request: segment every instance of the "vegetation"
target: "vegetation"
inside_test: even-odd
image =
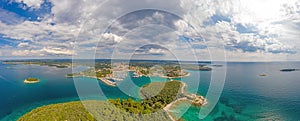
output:
[[[107,77],[107,75],[112,73],[112,71],[108,69],[104,69],[96,72],[96,77],[100,78],[99,77],[101,78],[104,77]]]
[[[136,114],[131,114],[117,108],[113,105],[110,103],[106,101],[83,101],[84,105],[80,102],[76,102],[72,102],[56,104],[49,105],[37,108],[19,118],[18,121],[66,121],[64,120],[73,121],[93,121],[97,120],[102,121],[102,120],[113,121],[124,121],[145,120],[159,120],[170,121],[166,112],[162,111],[151,114],[146,115]]]
[[[74,77],[76,75],[72,73],[70,74],[65,75],[68,77]]]
[[[140,70],[141,74],[146,75],[150,74],[150,72],[148,68],[146,69],[144,69]]]
[[[205,65],[196,64],[198,65],[192,64],[186,64],[182,65],[182,68],[190,70],[194,70],[205,71],[211,71],[212,69],[212,68]],[[215,67],[219,67],[222,65],[215,65]]]
[[[36,81],[40,81],[36,78],[30,77],[26,79],[26,81],[35,82]]]
[[[31,65],[35,65],[46,66],[60,68],[67,68],[71,66],[72,65],[71,62],[67,61],[63,61],[47,60],[12,60],[10,61],[4,61],[4,64],[15,64],[13,65],[18,64]]]
[[[171,81],[166,83],[160,82],[156,82],[146,85],[142,88],[140,92],[144,98],[143,100],[139,101],[135,101],[131,99],[130,98],[126,100],[127,99],[119,100],[121,99],[108,100],[112,103],[117,107],[128,112],[138,114],[144,114],[151,113],[159,111],[165,107],[168,104],[180,97],[181,95],[178,94],[179,91],[181,86],[181,82],[177,81]],[[157,90],[161,90],[162,91],[157,92]],[[162,88],[161,85],[165,85]]]
[[[97,62],[99,63],[95,63],[95,70],[104,69],[111,69],[111,63],[105,62],[101,63]]]
[[[282,69],[279,71],[286,72],[299,71],[300,71],[300,69]]]

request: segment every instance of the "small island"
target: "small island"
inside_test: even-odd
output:
[[[264,73],[258,75],[262,77],[266,76],[268,75]]]
[[[284,72],[289,72],[296,71],[300,71],[300,69],[282,69],[279,71]]]
[[[24,83],[29,84],[36,83],[40,82],[40,80],[36,78],[30,77],[28,79],[27,77],[24,81]]]

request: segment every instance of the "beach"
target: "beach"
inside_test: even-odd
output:
[[[171,115],[171,111],[170,108],[178,103],[180,103],[180,101],[187,101],[192,104],[193,102],[194,101],[186,97],[182,97],[182,98],[177,99],[169,104],[165,107],[163,108],[167,113],[171,120],[176,121],[179,119],[174,119],[176,118]],[[186,83],[182,82],[181,81],[182,86],[180,92],[182,94],[187,95],[185,96],[189,96],[193,97],[191,96],[195,95],[197,94],[188,94],[186,91],[186,87],[187,87]],[[202,96],[199,97],[202,97],[204,99],[203,103],[202,101],[200,105],[203,106],[201,105],[206,105],[207,103],[206,99]]]

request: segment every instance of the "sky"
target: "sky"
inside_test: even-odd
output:
[[[200,61],[204,60],[223,61],[300,61],[300,0],[170,0],[166,1],[158,0],[1,0],[0,5],[0,59],[43,59],[70,58],[91,59],[95,58],[116,59],[186,60],[191,60]]]

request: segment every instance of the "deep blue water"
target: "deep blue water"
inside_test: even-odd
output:
[[[224,89],[218,104],[205,120],[293,120],[300,120],[300,72],[280,72],[279,70],[283,68],[300,68],[300,63],[292,62],[278,62],[274,63],[228,63],[227,68],[227,74]],[[14,120],[23,114],[37,107],[48,104],[71,101],[75,100],[79,100],[73,78],[65,78],[66,73],[72,73],[70,68],[61,69],[52,67],[30,65],[6,65],[0,64],[0,119],[5,120]],[[205,95],[211,80],[211,72],[189,71],[192,75],[181,80],[187,83],[189,92],[197,92],[198,94]],[[103,95],[85,95],[91,99],[96,98],[128,98],[129,96],[116,87],[107,86],[95,79],[79,77],[76,84],[82,84],[83,88],[85,83],[96,83],[100,86],[104,93]],[[197,120],[199,108],[195,107],[190,107],[190,109],[181,117],[186,120]],[[152,81],[163,81],[164,79],[157,77],[151,77],[151,81],[146,77],[133,79],[134,83],[141,86]],[[23,80],[28,77],[38,77],[42,82],[35,84],[24,84]],[[132,96],[137,96],[138,87],[134,88],[128,88],[127,92]],[[185,108],[184,103],[182,103],[173,108],[175,112]],[[128,79],[127,79],[119,85],[126,86]],[[264,77],[260,77],[261,72],[268,75]],[[200,79],[196,76],[200,73]]]

